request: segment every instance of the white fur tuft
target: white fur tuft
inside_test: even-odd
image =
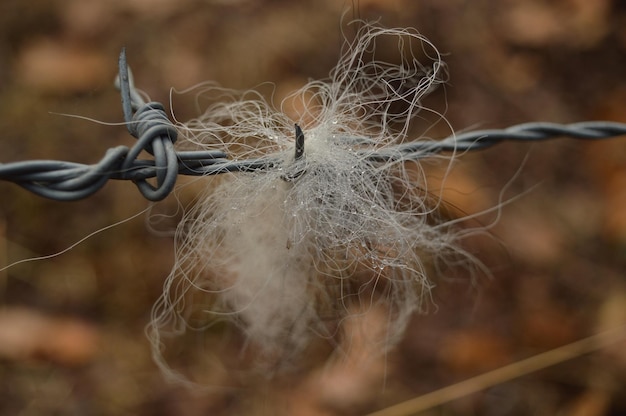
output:
[[[186,124],[182,131],[189,145],[226,151],[235,159],[271,156],[283,161],[282,168],[265,172],[228,174],[212,179],[200,201],[187,215],[177,231],[176,262],[155,309],[149,330],[158,363],[175,377],[163,357],[163,349],[190,328],[200,330],[224,318],[239,327],[257,356],[257,364],[277,365],[298,358],[313,339],[321,337],[336,340],[346,320],[355,318],[356,312],[383,308],[389,316],[386,336],[379,340],[382,353],[400,339],[410,316],[423,308],[436,276],[428,276],[429,262],[456,251],[454,233],[436,217],[438,200],[430,196],[419,162],[411,160],[376,162],[367,157],[407,140],[410,124],[421,107],[420,100],[445,77],[444,66],[435,47],[412,29],[385,29],[364,23],[353,42],[347,42],[340,60],[328,80],[310,82],[288,99],[290,103],[301,99],[305,112],[298,121],[287,118],[285,109],[276,110],[256,92],[239,93],[209,85],[202,91],[219,99],[201,117]],[[293,122],[301,124],[305,136],[304,157],[295,160]],[[389,56],[390,52],[399,53],[398,64],[385,63],[379,55]],[[431,62],[422,66],[415,56]]]

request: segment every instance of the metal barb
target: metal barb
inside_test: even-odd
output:
[[[301,128],[298,124],[294,124],[295,128],[295,151],[294,164],[288,168],[290,171],[280,176],[285,182],[294,182],[304,174],[305,170],[302,166],[304,164],[298,162],[302,161],[304,154],[304,145],[305,137],[303,132]]]
[[[129,133],[133,134],[131,127],[133,113],[132,108],[130,91],[131,87],[131,83],[126,55],[126,49],[124,46],[120,53],[118,64],[119,69],[118,76],[115,83],[120,91],[124,117]]]
[[[304,153],[304,141],[305,139],[304,134],[301,128],[298,124],[295,124],[295,159],[296,161],[301,159]]]

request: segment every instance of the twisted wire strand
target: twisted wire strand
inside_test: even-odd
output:
[[[419,159],[435,153],[446,151],[453,151],[460,152],[474,150],[481,150],[504,141],[523,141],[530,142],[541,141],[561,137],[567,137],[579,139],[594,140],[612,138],[619,136],[626,135],[626,123],[603,121],[586,121],[568,124],[562,124],[546,122],[532,122],[515,125],[504,129],[492,129],[471,131],[454,135],[438,141],[419,141],[407,143],[373,154],[370,158],[376,161],[386,161],[400,159]]]
[[[202,176],[234,172],[249,172],[276,169],[282,163],[272,157],[232,161],[224,151],[175,151],[174,144],[177,138],[177,130],[168,117],[162,104],[155,102],[146,103],[134,87],[132,75],[128,69],[125,51],[121,51],[119,61],[119,74],[115,84],[121,92],[124,117],[130,134],[138,140],[132,147],[120,146],[108,150],[99,162],[89,165],[65,161],[41,160],[0,163],[0,180],[12,182],[40,196],[59,201],[69,201],[83,199],[97,192],[111,179],[133,181],[146,200],[161,201],[172,192],[178,175]],[[406,143],[363,154],[369,161],[382,162],[423,158],[441,152],[459,152],[484,149],[504,141],[539,141],[560,137],[594,140],[626,135],[626,124],[606,121],[588,121],[570,124],[539,122],[525,123],[502,129],[479,130],[453,135],[438,141],[418,141]],[[296,146],[295,160],[301,157],[304,150],[304,135],[296,125],[296,138],[300,146]],[[143,150],[152,155],[153,159],[138,159]],[[350,138],[357,142],[368,143],[367,138]]]

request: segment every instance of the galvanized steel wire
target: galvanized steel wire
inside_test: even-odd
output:
[[[119,63],[119,73],[117,85],[121,92],[124,117],[129,131],[137,140],[133,147],[121,146],[109,149],[100,161],[90,165],[64,161],[40,160],[0,163],[0,180],[12,182],[38,195],[55,200],[66,201],[83,199],[97,192],[111,179],[133,181],[146,200],[161,201],[173,191],[178,174],[195,176],[214,175],[229,172],[253,172],[279,168],[281,162],[275,158],[268,157],[255,159],[233,160],[224,151],[175,151],[174,144],[177,138],[177,131],[161,104],[157,102],[145,102],[134,88],[132,77],[127,66],[125,52],[121,52]],[[483,149],[504,141],[519,141],[532,142],[561,137],[596,140],[626,135],[626,124],[606,121],[589,121],[571,124],[562,124],[541,122],[525,123],[502,129],[478,130],[458,134],[436,141],[419,140],[377,150],[364,151],[363,156],[373,162],[381,162],[422,158],[441,152],[460,152]],[[302,158],[304,138],[301,130],[296,126],[296,150],[295,159]],[[138,159],[143,150],[152,155],[153,159]],[[367,139],[355,138],[356,142],[367,143]]]

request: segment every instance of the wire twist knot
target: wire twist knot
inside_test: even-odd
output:
[[[178,132],[169,120],[162,104],[155,102],[141,104],[128,124],[128,130],[137,140],[124,159],[121,168],[121,179],[131,179],[137,186],[144,197],[153,201],[157,201],[166,197],[172,190],[175,184],[178,173],[178,159],[173,145],[177,138]],[[146,161],[137,160],[138,156],[144,149],[154,157],[152,172],[142,174],[135,169],[144,167]],[[156,176],[156,185],[151,184],[146,180],[151,176]]]

